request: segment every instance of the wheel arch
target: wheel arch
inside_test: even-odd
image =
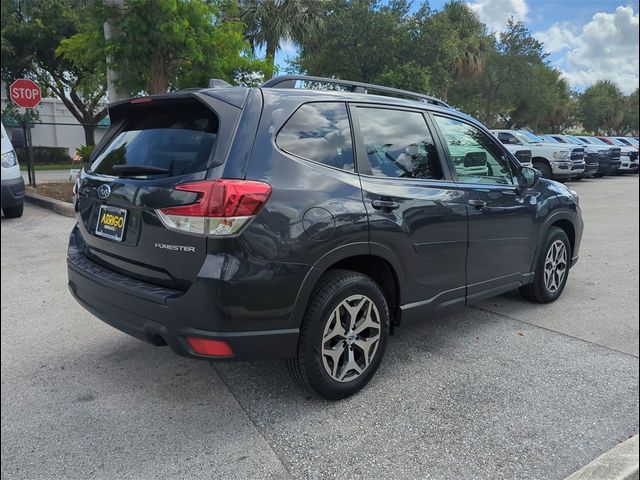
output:
[[[335,269],[345,269],[359,272],[371,277],[381,288],[388,302],[392,328],[400,323],[400,307],[402,300],[402,286],[404,282],[404,273],[399,267],[399,260],[393,252],[385,247],[378,245],[374,246],[367,243],[357,243],[339,247],[326,254],[317,261],[308,272],[299,289],[292,316],[295,322],[300,326],[313,292],[321,277],[328,271]]]

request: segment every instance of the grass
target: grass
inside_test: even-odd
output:
[[[70,203],[72,203],[73,195],[72,189],[74,184],[70,182],[61,182],[59,183],[46,183],[37,185],[35,189],[28,187],[30,191],[52,198]]]
[[[35,165],[35,171],[43,170],[41,171],[54,170],[59,170],[80,169],[82,165],[78,162],[74,163],[56,164],[49,164]],[[19,165],[21,171],[27,171],[27,165],[23,163]]]

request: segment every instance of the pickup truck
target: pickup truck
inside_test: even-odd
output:
[[[571,146],[547,142],[528,131],[499,129],[491,132],[505,145],[516,145],[524,147],[532,151],[532,163],[535,168],[540,171],[544,178],[561,181],[565,181],[582,175],[585,170],[584,154],[585,155],[584,147],[576,146]]]
[[[576,137],[571,135],[553,134],[538,134],[538,136],[549,142],[571,145],[583,146],[585,150],[585,170],[583,174],[577,178],[578,180],[595,176],[600,172],[605,174],[609,172],[611,163],[609,149],[605,147],[600,147],[590,144],[585,144]]]

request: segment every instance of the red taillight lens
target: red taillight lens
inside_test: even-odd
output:
[[[234,354],[232,348],[227,342],[220,340],[209,339],[194,337],[187,337],[188,343],[195,353],[213,357],[232,357]]]
[[[166,227],[173,229],[217,236],[230,235],[236,233],[252,218],[259,213],[271,194],[271,187],[263,182],[226,179],[213,180],[184,183],[174,187],[178,190],[197,193],[196,201],[190,204],[164,208],[157,211]]]

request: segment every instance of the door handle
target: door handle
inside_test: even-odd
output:
[[[468,203],[469,205],[474,207],[478,210],[481,210],[486,207],[487,203],[485,201],[476,199],[471,199],[473,200],[469,200]]]
[[[372,200],[371,205],[376,209],[391,210],[399,208],[400,204],[397,202],[389,200]]]

